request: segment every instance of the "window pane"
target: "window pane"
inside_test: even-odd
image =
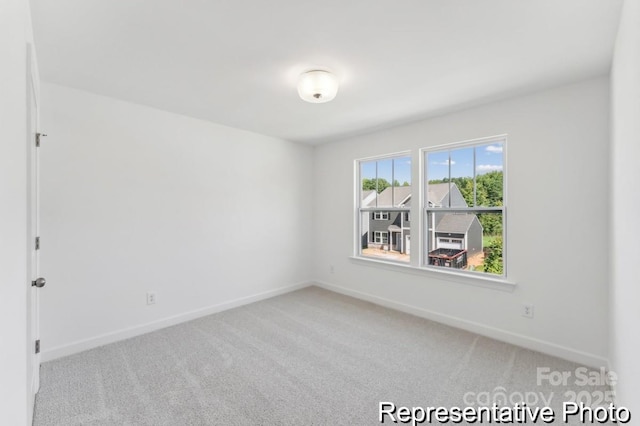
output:
[[[428,152],[426,160],[428,173],[427,180],[430,181],[437,181],[442,182],[446,181],[449,175],[449,151],[439,151],[437,152]]]
[[[449,179],[449,151],[438,151],[440,152],[427,153],[425,159],[427,176],[426,195],[427,205],[430,207],[448,207]]]
[[[493,274],[501,275],[504,273],[503,258],[503,217],[502,213],[483,213],[477,215],[483,227],[483,248],[482,259],[483,263],[476,270]]]
[[[407,207],[411,205],[411,158],[407,156],[408,157],[401,157],[393,159],[393,175],[394,197],[393,205],[396,207]]]
[[[474,147],[470,147],[450,151],[451,167],[451,181],[452,181],[449,198],[450,202],[450,207],[468,207],[474,205],[474,185],[473,181],[474,165]]]
[[[410,262],[410,233],[409,224],[404,221],[406,211],[376,211],[372,212],[360,212],[360,246],[362,256],[404,262]]]
[[[361,207],[375,207],[375,200],[376,194],[375,190],[376,178],[376,161],[369,161],[367,162],[360,162],[360,173],[361,183],[360,187],[361,191]]]
[[[427,211],[427,230],[428,252],[426,258],[426,265],[503,275],[502,231],[502,213],[452,213]]]
[[[503,143],[492,143],[492,144],[477,146],[476,148],[476,197],[478,206],[488,207],[503,206],[503,164],[504,160],[503,153]]]
[[[377,189],[378,193],[377,198],[377,207],[392,207],[392,191],[391,184],[393,181],[393,160],[391,159],[377,160]]]

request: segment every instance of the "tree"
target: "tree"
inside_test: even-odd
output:
[[[382,178],[364,178],[362,181],[362,190],[376,190],[379,194],[385,189],[391,186],[391,185],[386,179]]]
[[[494,171],[477,176],[476,180],[477,184],[477,192],[481,192],[482,198],[482,204],[480,199],[478,199],[479,205],[488,206],[503,206],[503,171]]]
[[[503,206],[503,171],[494,171],[485,174],[477,175],[475,183],[476,194],[476,206]],[[451,179],[447,178],[428,181],[430,184],[447,183],[450,181],[457,186],[467,203],[470,207],[474,206],[474,193],[473,195],[474,186],[473,177],[452,177]]]
[[[483,264],[483,268],[484,272],[499,274],[503,274],[503,242],[501,237],[497,237],[492,239],[487,248],[487,253],[484,260]]]
[[[481,213],[476,215],[477,216],[483,228],[484,235],[497,236],[502,236],[502,219],[501,215],[494,213]]]

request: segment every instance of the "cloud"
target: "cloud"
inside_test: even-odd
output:
[[[446,161],[438,162],[432,162],[433,165],[437,165],[448,166],[449,164],[449,160],[444,160]],[[451,165],[455,165],[456,163],[456,162],[452,160],[451,163]]]
[[[503,146],[501,145],[490,145],[486,147],[485,150],[490,153],[502,153],[503,151]]]
[[[477,172],[480,173],[487,173],[493,171],[502,171],[504,166],[500,165],[478,165],[477,168]]]

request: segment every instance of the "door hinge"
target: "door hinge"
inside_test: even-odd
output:
[[[40,341],[39,339],[35,341],[35,352],[36,354],[40,353]]]
[[[41,137],[43,137],[47,136],[46,134],[38,133],[36,133],[36,147],[40,147],[41,141]]]
[[[39,250],[40,248],[40,237],[36,237],[35,240],[35,250]]]

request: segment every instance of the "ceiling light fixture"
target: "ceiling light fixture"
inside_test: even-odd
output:
[[[335,75],[334,75],[328,71],[320,70],[312,70],[301,74],[297,87],[299,96],[304,100],[311,103],[321,103],[328,102],[335,98],[338,90],[338,81]]]

